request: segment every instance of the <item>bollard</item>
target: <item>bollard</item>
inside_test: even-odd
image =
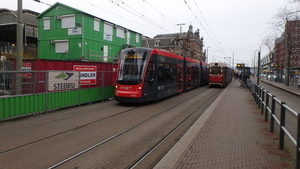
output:
[[[270,132],[272,132],[273,134],[274,130],[274,122],[275,120],[273,116],[275,116],[275,103],[276,105],[275,98],[277,96],[273,95],[272,96],[272,103],[271,107],[272,105],[271,110],[271,117],[270,128]]]
[[[286,110],[283,105],[287,103],[284,102],[281,102],[281,109],[280,122],[280,126],[279,141],[279,149],[284,149],[284,134],[285,134],[283,129],[281,128],[285,127],[285,116]]]
[[[265,113],[265,119],[266,123],[268,121],[268,117],[269,111],[268,113],[269,101],[269,91],[267,91],[266,94],[266,100]]]

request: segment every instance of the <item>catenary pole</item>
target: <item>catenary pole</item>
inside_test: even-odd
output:
[[[22,0],[18,0],[18,14],[17,31],[17,49],[16,66],[16,70],[18,71],[22,70],[23,58],[23,15]],[[22,90],[21,91],[22,85],[22,79],[21,74],[17,74],[16,85],[16,95],[21,94]]]

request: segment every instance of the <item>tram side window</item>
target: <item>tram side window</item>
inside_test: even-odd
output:
[[[163,64],[159,64],[158,69],[158,84],[160,85],[164,84],[164,69]]]
[[[156,66],[155,63],[151,62],[149,62],[146,73],[146,80],[148,83],[152,83],[154,81],[155,75]]]
[[[171,83],[172,73],[172,72],[171,68],[169,64],[165,64],[165,68],[164,66],[165,72],[165,83]]]
[[[176,73],[177,75],[176,70],[177,70],[176,67],[177,67],[174,63],[172,66],[171,64],[172,75],[171,80],[172,82],[176,82],[176,76],[177,78]]]

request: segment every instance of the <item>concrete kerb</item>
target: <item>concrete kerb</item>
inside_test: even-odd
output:
[[[184,153],[184,152],[188,147],[201,129],[204,125],[206,121],[210,118],[218,104],[219,104],[225,95],[228,89],[228,86],[220,95],[208,108],[203,114],[192,126],[183,136],[175,145],[162,159],[154,168],[155,169],[159,169],[174,168],[177,162]]]

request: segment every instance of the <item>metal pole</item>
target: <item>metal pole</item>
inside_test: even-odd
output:
[[[266,93],[266,100],[265,113],[265,120],[267,123],[268,119],[268,115],[269,111],[268,113],[269,101],[269,94],[268,96],[269,92],[268,90]]]
[[[263,87],[262,90],[262,95],[261,108],[261,114],[265,113],[264,112],[264,103],[265,91]]]
[[[273,133],[274,131],[274,126],[275,120],[273,116],[275,116],[275,103],[276,105],[275,101],[275,97],[277,96],[273,95],[272,96],[272,103],[271,107],[272,105],[271,110],[271,117],[270,128],[270,132]]]
[[[287,103],[284,102],[281,102],[281,109],[280,122],[280,126],[279,141],[279,149],[284,149],[284,132],[283,127],[285,127],[285,114],[286,110],[283,105]]]
[[[258,92],[258,107],[260,110],[261,104],[261,93],[262,89],[259,85]]]
[[[297,169],[300,168],[300,136],[299,132],[297,132],[297,138],[296,153],[296,167]],[[297,122],[297,131],[299,131],[300,131],[300,116],[298,113]]]
[[[257,75],[258,73],[257,80],[257,85],[259,85],[259,81],[260,67],[260,50],[258,53],[258,70]]]
[[[5,73],[3,73],[3,87],[4,93],[6,93],[5,80]],[[4,71],[5,71],[4,68],[4,61],[2,61],[3,66],[2,69]]]
[[[17,49],[16,66],[16,70],[19,71],[22,69],[23,59],[23,13],[22,4],[22,0],[18,0],[18,14],[17,31]],[[16,85],[16,93],[17,95],[22,93],[22,78],[20,73],[17,74]]]

